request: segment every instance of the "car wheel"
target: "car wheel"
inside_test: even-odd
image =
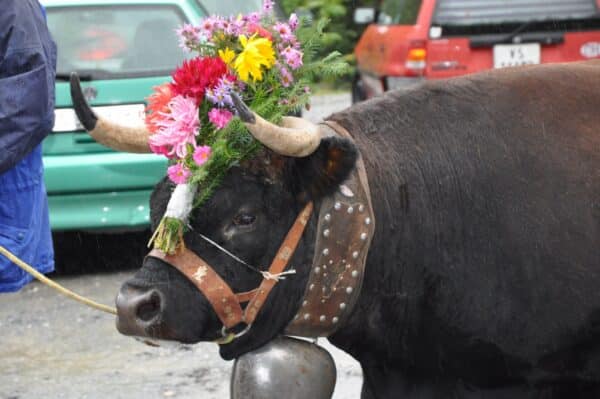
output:
[[[354,79],[352,85],[352,104],[354,104],[363,101],[367,99],[362,80],[360,79],[360,75],[357,74]]]

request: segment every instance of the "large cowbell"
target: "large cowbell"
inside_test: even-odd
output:
[[[243,355],[235,360],[231,381],[231,399],[273,399],[277,398],[296,399],[330,399],[334,391],[336,380],[336,368],[332,357],[325,349],[313,343],[303,340],[287,337],[278,337],[261,348]]]

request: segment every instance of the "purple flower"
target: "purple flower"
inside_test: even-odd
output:
[[[233,88],[234,83],[230,81],[225,77],[221,77],[217,85],[212,89],[208,89],[206,92],[206,98],[212,103],[221,107],[227,107],[225,106],[233,107],[233,101],[231,97],[231,92]]]
[[[168,167],[167,172],[170,180],[177,184],[181,184],[185,183],[191,175],[191,173],[189,169],[183,165],[178,163]]]

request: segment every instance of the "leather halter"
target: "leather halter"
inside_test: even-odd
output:
[[[215,312],[226,329],[229,329],[243,322],[249,326],[252,324],[270,292],[276,283],[278,278],[264,278],[258,288],[250,291],[235,294],[229,286],[214,270],[208,263],[193,252],[186,248],[175,255],[168,255],[157,249],[151,250],[147,256],[158,258],[171,265],[185,275],[204,295],[211,304]],[[313,210],[313,205],[310,201],[299,214],[284,240],[270,266],[268,271],[272,276],[283,272],[296,249]],[[249,302],[243,311],[241,303]]]
[[[374,232],[375,223],[367,177],[362,158],[360,154],[355,168],[347,179],[332,196],[323,199],[320,204],[315,251],[311,270],[300,309],[285,330],[286,335],[310,337],[329,336],[339,328],[349,316],[360,294],[367,255]],[[223,325],[223,336],[229,338],[218,343],[226,343],[249,329],[278,279],[264,278],[259,287],[253,290],[236,294],[208,263],[186,248],[178,254],[168,255],[154,248],[148,255],[162,260],[176,268],[195,284],[211,304]],[[296,249],[313,210],[313,205],[310,201],[298,216],[279,249],[268,271],[273,275],[283,272]],[[331,135],[340,135],[352,139],[351,135],[341,126],[334,122],[328,121],[321,125]],[[244,332],[234,336],[232,332],[227,336],[225,332],[240,323],[248,324]],[[249,302],[243,311],[241,303]]]

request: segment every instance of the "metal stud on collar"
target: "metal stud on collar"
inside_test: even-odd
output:
[[[362,277],[361,272],[365,257],[361,257],[372,231],[370,214],[364,214],[366,208],[363,203],[358,202],[334,201],[329,208],[336,212],[331,213],[325,211],[320,221],[320,234],[317,242],[319,247],[311,275],[306,295],[311,299],[302,301],[303,312],[295,316],[291,325],[305,325],[313,330],[316,323],[327,329],[336,330],[333,326],[338,324],[343,315],[348,314],[347,307],[352,306],[356,299],[356,293],[360,288]],[[345,226],[351,227],[350,232],[342,234],[336,230]],[[347,262],[346,257],[353,259],[352,265]],[[340,295],[345,295],[342,302]],[[314,290],[315,286],[319,289]]]
[[[307,300],[308,304],[300,307],[292,322],[286,327],[286,334],[307,337],[327,336],[342,327],[358,299],[362,285],[364,268],[371,239],[374,233],[374,216],[370,201],[369,189],[363,162],[360,158],[355,169],[335,193],[321,201],[320,205],[314,256],[311,273],[309,275],[303,301]],[[338,133],[339,129],[334,129],[334,133]]]

